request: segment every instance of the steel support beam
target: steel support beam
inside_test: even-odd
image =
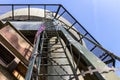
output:
[[[62,27],[60,27],[60,29],[66,38],[79,52],[79,53],[76,54],[80,54],[81,53],[82,56],[80,57],[83,57],[86,63],[88,63],[88,65],[92,64],[90,65],[97,69],[98,67],[105,68],[106,67],[107,69],[108,66],[98,58],[91,52],[84,47],[78,42],[74,40],[70,34]],[[97,76],[99,80],[119,80],[120,79],[114,72],[110,71],[111,72],[103,73],[97,73],[96,76]]]
[[[31,56],[28,68],[25,78],[25,80],[31,80],[32,74],[33,72],[33,68],[35,63],[36,57],[38,54],[38,47],[40,40],[40,35],[39,35],[36,42],[35,46],[32,53],[32,56]]]

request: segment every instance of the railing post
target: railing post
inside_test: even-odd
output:
[[[28,68],[25,78],[25,80],[31,80],[31,78],[32,74],[35,61],[36,57],[38,54],[38,47],[40,40],[40,34],[37,39],[36,43],[33,50],[32,56],[31,56]]]

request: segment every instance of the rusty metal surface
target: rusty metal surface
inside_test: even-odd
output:
[[[14,47],[18,52],[28,60],[29,60],[32,50],[32,46],[25,41],[10,25],[8,25],[6,26],[0,30],[0,34]]]

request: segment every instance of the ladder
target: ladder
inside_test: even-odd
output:
[[[25,80],[29,80],[33,79],[38,80],[68,80],[72,77],[76,78],[75,79],[75,80],[79,80],[78,76],[77,75],[77,70],[75,68],[75,63],[72,56],[70,51],[67,48],[68,44],[67,46],[64,41],[60,38],[59,34],[59,30],[58,29],[57,31],[55,27],[50,27],[43,31],[37,40],[35,47],[35,51],[34,49],[33,54],[30,60],[30,63],[28,67],[28,70]]]
[[[104,79],[108,79],[108,80],[113,78],[114,72],[110,72],[104,73],[105,71],[98,73],[100,72],[96,69],[100,66],[102,69],[106,66],[108,68],[103,62],[90,52],[90,51],[80,44],[75,40],[72,37],[63,27],[59,27],[59,29],[57,29],[57,26],[53,26],[48,28],[47,28],[38,36],[35,46],[34,44],[33,54],[32,54],[28,68],[27,74],[26,75],[25,80],[84,80],[83,77],[88,80],[100,80],[105,75],[110,76],[109,78],[107,77]],[[73,55],[72,47],[73,48],[76,48],[77,51],[78,49],[77,54],[75,51]],[[64,33],[64,37],[69,41],[62,40],[62,36]],[[92,71],[93,68],[97,74],[95,74],[94,75]],[[119,78],[115,76],[114,75],[115,80],[116,80]],[[101,75],[101,77],[96,77],[96,75],[98,76]],[[85,72],[81,70],[86,70],[86,72]],[[76,54],[79,56],[74,56]],[[92,73],[94,76],[90,76],[92,75]],[[62,32],[62,33],[60,32],[61,30]],[[89,66],[90,64],[92,66]],[[87,68],[88,65],[89,67]],[[85,62],[82,62],[83,61]],[[95,67],[92,67],[93,66]],[[88,75],[89,74],[91,75]]]

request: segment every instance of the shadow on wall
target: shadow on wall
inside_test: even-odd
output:
[[[0,64],[0,80],[18,80],[14,77],[15,76],[11,74],[13,73],[11,73],[4,67]]]

